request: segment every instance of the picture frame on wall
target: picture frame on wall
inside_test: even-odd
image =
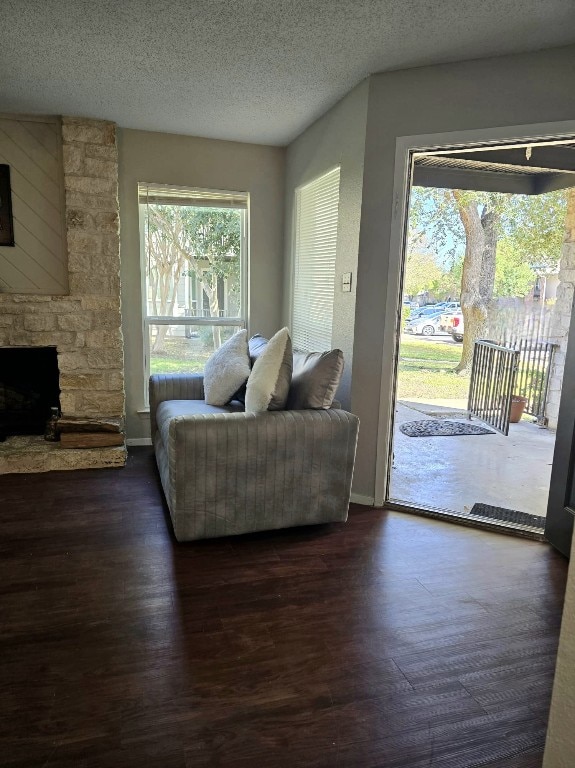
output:
[[[10,174],[10,166],[6,164],[0,164],[0,246],[15,246],[12,209]]]

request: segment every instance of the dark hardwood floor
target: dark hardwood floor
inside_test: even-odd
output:
[[[150,449],[132,449],[127,469],[0,476],[0,766],[51,768],[199,768],[203,766],[281,768],[396,768],[538,768],[541,764],[567,567],[567,563],[547,545],[395,512],[352,507],[349,523],[178,545],[172,538]]]

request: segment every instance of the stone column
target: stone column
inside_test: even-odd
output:
[[[57,317],[58,329],[76,333],[76,343],[72,350],[60,353],[59,360],[61,375],[61,404],[64,415],[93,416],[123,416],[125,407],[123,373],[123,345],[120,308],[120,273],[117,153],[115,124],[104,121],[64,117],[62,123],[63,153],[70,296],[80,300],[81,311],[72,315]]]
[[[556,303],[553,308],[550,340],[558,345],[555,352],[550,377],[549,393],[546,408],[546,415],[548,419],[548,426],[552,429],[556,429],[558,416],[562,383],[564,372],[566,350],[572,311],[575,288],[575,187],[568,191],[568,200],[565,227],[565,235],[561,253],[559,277],[560,282],[557,291]]]

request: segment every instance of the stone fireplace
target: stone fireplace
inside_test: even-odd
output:
[[[117,153],[115,124],[109,122],[77,118],[63,118],[61,122],[69,295],[0,294],[0,347],[6,350],[24,348],[55,348],[59,371],[60,405],[63,416],[98,418],[124,418],[123,344],[121,327],[120,298],[119,215],[117,193]],[[123,466],[126,458],[126,447],[78,449],[63,449],[56,443],[46,442],[42,436],[11,436],[0,444],[0,473]]]

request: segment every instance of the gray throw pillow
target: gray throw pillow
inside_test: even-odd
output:
[[[344,368],[343,352],[338,349],[325,352],[294,352],[292,381],[288,397],[287,408],[291,410],[312,409],[328,409],[332,405]]]
[[[204,372],[204,390],[206,403],[216,406],[222,406],[228,403],[238,388],[247,380],[251,370],[248,351],[247,332],[244,328],[235,334],[210,356],[205,365]]]
[[[251,365],[252,367],[257,359],[265,349],[268,343],[268,339],[264,337],[260,334],[254,334],[249,340],[248,345]]]

